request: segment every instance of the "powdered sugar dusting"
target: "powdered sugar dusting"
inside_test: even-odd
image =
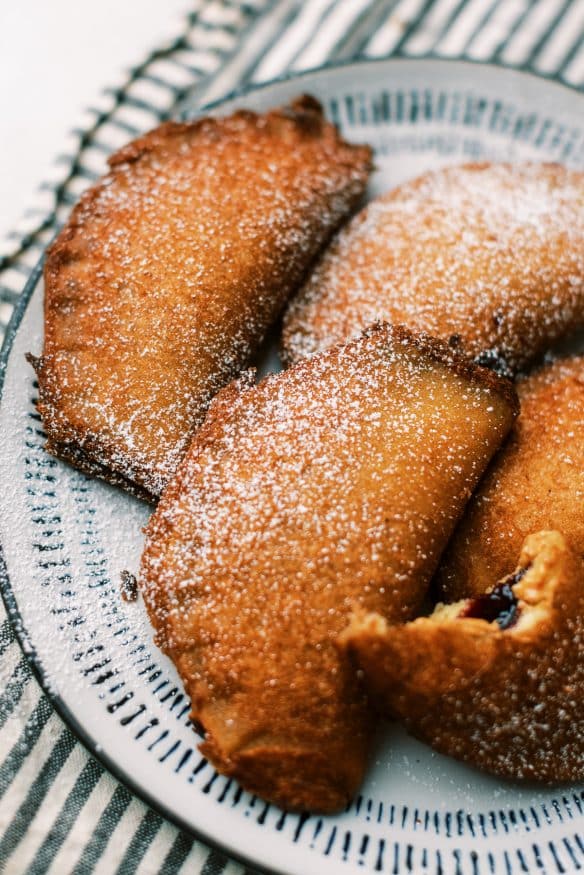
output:
[[[370,723],[354,672],[338,657],[334,642],[355,602],[400,621],[419,609],[429,579],[466,500],[511,423],[514,407],[507,387],[492,375],[474,370],[434,343],[383,325],[346,347],[337,348],[254,386],[231,387],[217,398],[177,478],[166,492],[150,524],[141,581],[160,640],[178,666],[192,701],[195,716],[208,732],[205,750],[219,769],[234,774],[251,790],[290,807],[310,806],[330,811],[345,803],[362,778]],[[277,778],[267,764],[278,750]]]
[[[480,488],[469,504],[462,521],[450,544],[438,575],[438,581],[444,595],[449,600],[483,592],[498,579],[511,572],[524,539],[530,533],[544,529],[559,529],[575,552],[584,558],[584,357],[574,356],[548,364],[518,383],[521,411],[508,442],[493,462]]]
[[[206,119],[189,124],[168,123],[126,147],[111,160],[112,171],[83,197],[49,255],[46,270],[46,311],[45,346],[39,369],[41,410],[49,438],[49,448],[82,466],[85,457],[93,473],[110,470],[156,496],[176,468],[194,428],[200,424],[210,399],[251,357],[290,292],[297,287],[311,261],[340,221],[355,207],[365,187],[370,167],[370,149],[346,144],[313,99],[301,98],[291,107],[260,116],[243,110],[224,120]]]
[[[439,336],[473,356],[487,355],[503,357],[512,369],[523,365],[565,333],[584,324],[584,175],[555,164],[467,164],[429,173],[373,201],[338,236],[286,313],[283,344],[287,359],[294,361],[353,335],[375,319],[386,319]]]
[[[513,588],[518,600],[519,621],[506,631],[484,620],[460,618],[465,602],[400,627],[389,627],[376,615],[355,621],[346,639],[364,673],[373,698],[379,707],[402,719],[412,733],[444,752],[499,775],[557,783],[584,779],[584,726],[582,704],[584,689],[584,608],[583,565],[558,532],[540,532],[528,537],[518,558],[522,575]]]

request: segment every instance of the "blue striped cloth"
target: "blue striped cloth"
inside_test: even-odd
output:
[[[0,249],[0,333],[4,332],[13,307],[34,264],[82,191],[105,170],[106,156],[123,143],[180,110],[213,100],[243,83],[265,81],[287,71],[299,71],[333,61],[361,58],[436,56],[494,62],[554,77],[584,90],[584,0],[307,0],[198,0],[176,39],[153,52],[120,87],[107,89],[85,115],[67,151],[58,159],[56,180],[46,183],[34,206]],[[238,875],[249,871],[176,828],[135,797],[84,750],[54,711],[32,673],[0,606],[0,870],[15,875],[114,873]]]

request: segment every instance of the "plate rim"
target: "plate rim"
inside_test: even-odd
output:
[[[540,73],[533,70],[527,65],[515,66],[469,58],[445,57],[434,52],[430,52],[419,57],[409,55],[401,50],[389,57],[381,58],[349,58],[337,61],[328,61],[323,64],[300,71],[285,72],[269,80],[237,86],[218,98],[205,103],[196,108],[188,109],[189,97],[184,97],[173,111],[173,116],[182,119],[195,118],[204,113],[212,112],[226,103],[275,85],[304,79],[322,73],[328,73],[352,67],[364,67],[369,68],[376,65],[400,64],[404,63],[425,65],[456,66],[462,68],[469,68],[475,72],[479,69],[499,72],[536,82],[540,80],[584,99],[584,86],[573,85],[563,80],[558,73]]]
[[[176,827],[206,845],[210,851],[218,850],[233,860],[267,875],[288,875],[290,870],[267,866],[219,839],[193,826],[138,784],[110,755],[97,746],[91,736],[58,693],[53,689],[47,677],[47,671],[39,656],[26,627],[11,585],[0,532],[0,592],[12,630],[33,675],[47,699],[67,728],[100,765],[135,796]],[[487,63],[472,59],[447,58],[431,53],[417,59],[400,52],[388,58],[368,59],[349,59],[324,64],[299,72],[285,73],[266,81],[238,87],[218,98],[190,111],[178,105],[173,115],[182,119],[212,112],[233,101],[269,88],[294,81],[301,82],[318,74],[329,74],[352,67],[370,69],[376,66],[401,65],[405,62],[415,65],[470,68],[475,72],[485,69],[555,86],[584,101],[584,89],[565,82],[556,74],[538,74],[527,68],[507,66],[503,64]],[[8,323],[0,350],[0,407],[2,403],[7,371],[14,343],[30,302],[42,277],[46,254],[57,234],[45,245],[41,255],[33,268],[15,305]]]

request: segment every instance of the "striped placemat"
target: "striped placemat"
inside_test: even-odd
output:
[[[584,0],[303,0],[198,0],[177,36],[153,52],[117,87],[106,89],[89,109],[55,164],[55,179],[48,181],[18,228],[0,245],[0,336],[4,332],[14,306],[34,265],[81,192],[104,171],[107,156],[123,143],[177,112],[214,100],[244,83],[266,81],[278,75],[354,58],[379,58],[388,56],[461,58],[503,64],[556,78],[584,90]],[[48,699],[35,680],[0,605],[0,870],[15,875],[110,873],[234,875],[250,871],[168,823],[120,784],[81,746],[53,710]]]

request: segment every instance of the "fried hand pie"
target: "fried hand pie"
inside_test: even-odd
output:
[[[361,328],[380,318],[440,337],[479,362],[511,374],[567,332],[584,324],[584,175],[557,164],[482,164],[451,167],[424,175],[371,202],[338,235],[288,309],[284,321],[283,352],[290,363],[355,335]]]
[[[340,641],[363,672],[372,703],[383,712],[401,719],[413,734],[441,752],[503,777],[548,782],[583,780],[584,771],[584,564],[558,532],[541,532],[526,538],[516,572],[491,589],[487,595],[437,607],[435,613],[402,626],[391,625],[378,614],[355,616]]]
[[[48,253],[45,269],[45,337],[43,355],[36,363],[40,393],[39,408],[48,437],[47,450],[85,470],[155,499],[173,474],[195,428],[200,425],[212,396],[246,365],[290,293],[299,285],[316,254],[341,222],[355,208],[364,191],[371,166],[370,148],[346,144],[313,98],[302,97],[291,106],[262,115],[243,110],[223,119],[207,118],[184,124],[169,122],[132,143],[110,158],[110,172],[84,195]]]
[[[521,411],[508,440],[492,462],[477,492],[472,498],[450,543],[437,575],[437,585],[442,598],[449,601],[481,594],[495,581],[512,572],[524,539],[529,533],[546,529],[560,530],[573,550],[584,559],[584,356],[559,359],[517,383]]]
[[[141,569],[141,585],[159,643],[176,664],[192,702],[192,716],[206,731],[202,750],[220,772],[237,778],[245,788],[286,808],[332,811],[342,808],[360,786],[373,722],[355,672],[334,646],[353,605],[380,612],[394,622],[406,620],[418,610],[441,553],[469,495],[512,422],[517,403],[511,384],[453,354],[444,344],[387,325],[374,327],[352,343],[334,348],[254,386],[242,379],[216,398],[177,475],[165,493],[149,525]]]

